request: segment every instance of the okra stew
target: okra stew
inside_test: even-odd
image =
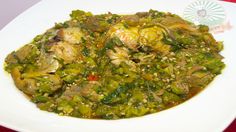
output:
[[[207,26],[203,25],[196,25],[183,19],[177,15],[153,10],[146,12],[141,12],[131,15],[120,15],[111,13],[95,15],[89,12],[85,12],[81,10],[75,10],[70,14],[71,19],[62,23],[56,23],[55,26],[48,30],[44,33],[35,37],[32,41],[21,48],[9,54],[5,60],[5,70],[10,73],[17,88],[27,95],[33,103],[42,110],[53,112],[63,115],[81,118],[104,119],[115,119],[135,117],[158,112],[177,105],[187,100],[192,97],[207,86],[216,76],[220,74],[225,65],[222,61],[223,57],[219,53],[223,48],[222,42],[218,42],[214,39]]]

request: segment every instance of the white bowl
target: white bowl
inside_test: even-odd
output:
[[[60,132],[71,131],[92,132],[96,131],[101,132],[116,132],[127,131],[142,132],[147,131],[149,132],[164,131],[198,132],[221,131],[235,118],[236,114],[236,43],[235,38],[236,30],[234,27],[231,29],[222,28],[226,30],[222,33],[215,34],[216,39],[224,41],[225,48],[222,53],[225,58],[226,67],[221,75],[216,78],[208,87],[199,94],[182,104],[167,110],[158,113],[136,118],[116,120],[92,120],[75,118],[62,116],[52,113],[41,111],[32,103],[15,87],[11,78],[3,69],[4,60],[7,54],[27,43],[35,36],[42,33],[47,29],[53,26],[55,22],[62,22],[68,19],[71,11],[75,9],[80,9],[93,12],[94,14],[110,12],[115,13],[133,13],[153,9],[168,12],[176,13],[182,16],[185,9],[194,1],[190,0],[153,0],[151,1],[143,0],[72,0],[46,0],[40,2],[19,16],[6,26],[0,33],[0,65],[0,124],[13,129],[21,131],[55,131]],[[225,11],[226,16],[225,20],[230,22],[231,26],[236,26],[236,5],[224,2],[217,2]]]

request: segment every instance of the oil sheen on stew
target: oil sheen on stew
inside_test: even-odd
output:
[[[42,110],[53,112],[63,115],[81,118],[104,119],[115,119],[135,117],[158,112],[177,105],[189,99],[207,86],[216,76],[220,74],[225,65],[222,61],[223,57],[219,53],[223,48],[222,42],[217,42],[209,32],[209,27],[202,25],[195,25],[174,14],[151,10],[147,12],[141,12],[131,15],[119,15],[110,13],[97,15],[79,10],[75,10],[70,14],[71,19],[62,23],[56,23],[55,26],[48,30],[44,33],[35,37],[32,41],[21,48],[9,54],[5,60],[5,70],[10,73],[17,88],[27,95],[33,103]]]

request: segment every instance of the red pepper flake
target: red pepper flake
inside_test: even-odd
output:
[[[90,81],[97,81],[99,79],[97,75],[94,75],[90,74],[87,79]]]

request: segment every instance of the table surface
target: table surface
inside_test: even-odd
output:
[[[18,15],[22,12],[30,7],[40,1],[41,0],[6,0],[8,1],[1,2],[0,7],[0,30],[8,23]],[[236,120],[227,128],[226,128],[225,132],[236,132]],[[0,126],[0,132],[13,132],[13,130],[6,128],[2,126]],[[226,1],[231,2],[235,2],[236,4],[236,0],[223,0]],[[10,7],[12,8],[9,8]]]

